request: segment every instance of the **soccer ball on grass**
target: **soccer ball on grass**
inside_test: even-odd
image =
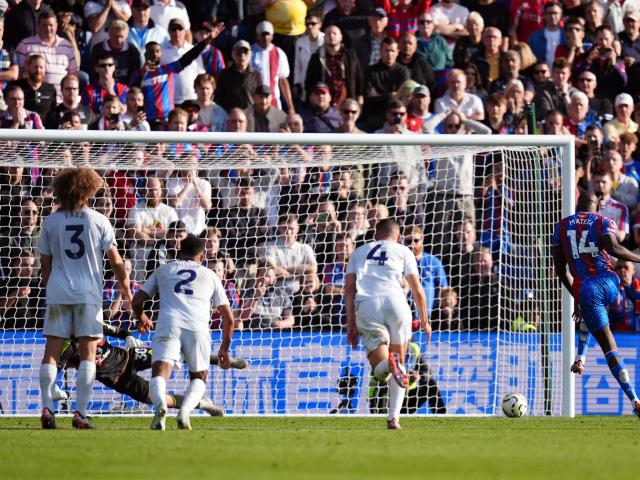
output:
[[[522,394],[518,393],[509,393],[503,397],[502,402],[502,410],[505,415],[510,418],[518,418],[527,414],[528,408],[527,400]]]

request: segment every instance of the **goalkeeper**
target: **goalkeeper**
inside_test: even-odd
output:
[[[128,330],[115,327],[107,324],[103,324],[103,335],[125,340],[126,348],[111,345],[104,337],[98,344],[96,355],[96,379],[106,386],[120,393],[125,394],[140,402],[151,405],[149,382],[136,373],[151,368],[152,349],[145,346],[140,340],[132,336]],[[68,368],[77,368],[80,361],[77,339],[71,338],[65,342],[58,366],[59,371]],[[197,407],[214,416],[223,416],[223,411],[212,403],[210,399],[203,398]],[[183,396],[167,394],[167,406],[171,408],[180,408],[183,400]],[[67,394],[54,384],[52,395],[55,400],[64,400],[68,398]],[[232,359],[231,368],[242,369],[247,368],[247,362],[243,359]],[[210,364],[217,365],[219,359],[213,354],[210,359]]]
[[[408,347],[406,363],[409,380],[409,385],[402,405],[401,414],[413,414],[428,401],[431,413],[438,414],[446,414],[446,408],[437,384],[430,368],[417,343],[411,342]],[[368,397],[370,414],[386,414],[388,410],[388,386],[373,375],[371,375],[369,384]]]

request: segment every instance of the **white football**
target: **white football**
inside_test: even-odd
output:
[[[522,394],[518,393],[509,393],[503,397],[502,404],[502,410],[505,415],[510,418],[518,418],[527,414],[528,408],[527,400]]]

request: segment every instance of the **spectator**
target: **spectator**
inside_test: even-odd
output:
[[[425,121],[429,120],[434,115],[428,111],[429,109],[431,101],[430,91],[425,85],[420,85],[414,89],[411,99],[407,107],[408,111],[408,121],[420,126],[418,130],[414,130],[417,132],[423,132],[424,130],[423,126]]]
[[[314,133],[329,133],[336,129],[341,123],[340,115],[338,110],[332,106],[331,95],[329,91],[329,86],[323,82],[318,82],[309,89],[309,96],[306,108],[302,111],[301,115],[303,119],[305,132]]]
[[[476,12],[484,19],[484,27],[495,27],[500,30],[504,39],[509,38],[511,25],[509,9],[504,3],[493,0],[472,0],[465,3],[470,12]],[[469,31],[468,24],[467,22],[467,31]]]
[[[585,42],[595,43],[597,35],[597,29],[603,25],[604,14],[603,5],[597,0],[587,0],[584,5],[585,17],[586,24],[585,27]]]
[[[199,108],[199,117],[198,124],[206,128],[210,131],[221,132],[225,130],[226,124],[227,114],[221,106],[215,103],[213,99],[216,91],[216,81],[214,77],[208,74],[199,74],[194,81],[194,87],[196,94],[196,101]]]
[[[15,50],[21,41],[25,38],[36,35],[37,29],[37,18],[42,9],[49,7],[41,0],[26,0],[19,2],[15,2],[15,5],[6,12],[4,16],[5,24],[4,40],[7,44],[8,50]]]
[[[634,155],[638,142],[637,136],[633,133],[626,133],[620,136],[620,141],[618,145],[618,149],[623,160],[623,173],[628,176],[635,179],[640,184],[640,160],[635,159]]]
[[[604,153],[602,160],[602,167],[603,171],[610,172],[613,182],[611,193],[612,198],[623,203],[632,211],[638,204],[638,196],[640,193],[637,181],[633,178],[621,172],[624,167],[622,155],[616,150],[610,149]]]
[[[325,30],[324,44],[316,53],[311,56],[305,81],[305,90],[309,96],[313,86],[320,82],[325,83],[328,87],[333,107],[340,105],[345,98],[354,98],[361,102],[364,93],[362,71],[360,64],[354,53],[345,47],[342,43],[342,34],[337,26],[330,26]]]
[[[385,30],[388,24],[388,19],[386,11],[383,8],[379,7],[371,10],[368,14],[369,31],[354,41],[351,49],[356,55],[363,71],[371,65],[377,64],[380,59],[380,50],[382,41],[385,36]]]
[[[555,53],[555,58],[565,57],[569,63],[573,64],[577,58],[583,55],[587,48],[591,47],[590,43],[585,44],[584,40],[585,34],[585,21],[581,18],[570,18],[565,24],[563,32],[564,32],[564,43],[561,42],[556,48]]]
[[[248,120],[247,131],[252,132],[279,132],[286,119],[286,114],[278,108],[273,106],[271,89],[266,85],[261,85],[254,90],[253,100],[253,104],[244,111]]]
[[[278,222],[278,231],[279,237],[266,245],[265,256],[267,263],[274,267],[278,286],[284,287],[285,291],[292,297],[300,288],[300,280],[303,275],[317,273],[317,263],[311,246],[302,243],[297,240],[299,229],[297,215],[289,214],[280,218]]]
[[[415,257],[418,267],[419,276],[426,295],[427,314],[430,318],[436,302],[440,297],[440,293],[443,288],[448,287],[448,283],[446,273],[440,260],[435,256],[429,254],[424,251],[424,240],[423,229],[419,226],[408,224],[403,231],[403,243],[411,250]],[[413,324],[419,324],[419,318],[415,305],[409,296],[412,307],[413,317]]]
[[[341,121],[340,125],[332,131],[334,133],[366,133],[355,126],[361,112],[360,104],[354,99],[348,97],[342,104],[340,109]]]
[[[198,177],[198,159],[196,155],[192,154],[188,154],[186,160],[191,168],[188,170],[179,170],[175,176],[168,179],[166,188],[169,205],[176,209],[178,216],[184,223],[188,233],[199,235],[206,227],[207,212],[211,209],[211,184],[206,179]]]
[[[562,15],[562,4],[553,0],[546,3],[543,8],[543,27],[531,33],[528,39],[528,43],[537,59],[544,60],[547,64],[551,66],[554,60],[557,47],[566,44],[563,31],[561,27]]]
[[[507,99],[500,93],[492,93],[487,99],[485,103],[486,117],[483,123],[491,129],[491,133],[500,135],[508,133],[510,129],[510,126],[506,120],[505,117],[507,110]]]
[[[634,103],[632,98],[629,94],[621,93],[616,96],[614,104],[615,114],[615,118],[606,123],[604,127],[607,138],[617,142],[621,134],[628,133],[635,133],[638,129],[638,125],[631,117],[634,110]]]
[[[261,74],[251,66],[251,47],[249,43],[244,40],[240,40],[234,44],[232,52],[233,64],[225,68],[218,77],[216,93],[214,98],[217,103],[228,112],[235,108],[244,109],[249,108],[253,102],[252,94],[262,83]]]
[[[151,4],[150,0],[133,0],[131,5],[132,11],[132,15],[129,23],[130,27],[128,38],[129,43],[134,45],[138,50],[140,54],[140,66],[145,62],[144,54],[147,43],[154,42],[161,44],[169,40],[169,35],[166,29],[157,25],[151,19],[150,8]]]
[[[347,216],[345,231],[353,240],[357,242],[364,238],[369,229],[369,222],[367,216],[367,209],[363,201],[350,204]]]
[[[93,46],[104,40],[108,28],[114,20],[128,21],[132,13],[128,1],[124,0],[94,0],[92,1],[87,1],[84,6],[84,16],[87,28],[92,33],[91,44]]]
[[[1,40],[5,31],[5,17],[0,17],[0,89],[6,88],[8,82],[17,80],[18,78],[19,70],[18,65],[15,64],[13,56],[9,50],[10,46]],[[24,5],[25,1],[21,4]]]
[[[634,263],[624,260],[618,260],[615,265],[615,271],[620,280],[620,288],[616,302],[610,305],[608,312],[608,316],[612,326],[612,330],[619,332],[636,332],[640,331],[640,309],[638,303],[640,299],[640,279],[634,279],[635,271],[635,267]]]
[[[65,76],[61,82],[62,102],[49,112],[45,122],[46,128],[54,129],[58,129],[64,116],[69,113],[77,113],[84,130],[95,121],[93,113],[89,108],[80,103],[79,86],[79,79],[77,75],[73,73]]]
[[[454,331],[460,329],[460,323],[458,307],[459,303],[458,295],[456,289],[449,287],[440,288],[440,294],[433,312],[430,318],[434,331]]]
[[[477,12],[472,11],[468,16],[466,22],[466,30],[468,34],[457,39],[453,51],[453,57],[454,67],[462,69],[471,61],[472,56],[482,48],[482,33],[485,27],[484,18]]]
[[[319,16],[311,14],[306,18],[306,33],[296,40],[296,48],[294,74],[294,96],[301,101],[306,101],[306,96],[305,81],[310,60],[312,55],[316,53],[320,47],[324,44],[324,34],[321,30],[321,20]]]
[[[478,68],[485,89],[488,89],[490,84],[502,75],[502,66],[504,63],[504,54],[501,50],[502,38],[500,31],[494,27],[487,27],[482,34],[482,47],[472,56],[471,60]]]
[[[149,176],[142,178],[138,188],[143,198],[134,208],[130,210],[127,222],[129,228],[133,230],[133,234],[128,235],[133,241],[131,256],[134,263],[134,274],[132,278],[139,282],[144,281],[146,275],[145,268],[150,253],[156,246],[158,242],[165,240],[169,224],[178,220],[178,215],[174,209],[163,202],[163,191],[161,181],[157,177]]]
[[[542,0],[516,0],[511,4],[510,11],[511,22],[510,39],[510,45],[513,46],[519,43],[526,43],[533,32],[543,27],[543,6],[545,2]],[[543,59],[537,59],[542,61]]]
[[[594,124],[601,128],[602,126],[594,114],[590,109],[588,96],[580,91],[574,91],[571,95],[568,107],[568,114],[565,119],[564,123],[571,135],[575,135],[575,144],[577,149],[586,143],[585,134],[586,136],[586,128],[590,125]]]
[[[154,23],[169,32],[172,19],[178,19],[185,30],[185,38],[187,42],[191,42],[191,26],[188,13],[184,5],[180,2],[176,0],[154,0],[154,1],[150,8],[150,16]]]
[[[580,73],[577,78],[577,89],[586,94],[589,99],[589,107],[591,111],[593,111],[597,119],[602,123],[613,118],[613,107],[611,101],[605,97],[596,93],[595,93],[597,85],[597,78],[595,74],[587,70]]]
[[[120,83],[115,76],[116,64],[114,57],[111,53],[105,51],[98,54],[95,59],[94,72],[94,81],[86,87],[82,93],[82,104],[90,109],[93,113],[97,114],[101,113],[104,100],[107,95],[112,95],[118,97],[123,105],[126,101],[126,95],[128,91],[128,86],[124,83]]]
[[[384,8],[389,18],[389,25],[387,31],[389,35],[398,40],[402,34],[407,31],[415,33],[418,28],[416,20],[419,15],[428,11],[431,3],[429,0],[420,0],[415,3],[410,0],[399,0],[396,4],[390,0],[380,0],[378,3]]]
[[[621,45],[621,55],[627,65],[640,61],[640,12],[636,10],[629,10],[624,17],[624,30],[617,35]]]
[[[484,108],[481,100],[477,96],[466,92],[466,76],[463,70],[453,69],[450,73],[447,82],[448,88],[446,93],[440,98],[436,99],[435,110],[436,113],[441,113],[450,110],[458,110],[471,119],[480,121],[484,119]]]
[[[568,105],[573,88],[569,82],[571,74],[571,69],[565,58],[558,58],[553,62],[552,73],[552,78],[550,82],[547,82],[538,89],[534,98],[538,118],[544,118],[549,111],[553,110],[557,110],[566,115]],[[536,69],[540,68],[537,64]]]
[[[104,320],[107,320],[112,327],[134,330],[135,322],[131,315],[131,308],[127,299],[123,297],[122,292],[116,280],[112,278],[105,281],[103,289],[103,310]],[[141,288],[141,284],[133,280],[137,272],[133,272],[133,266],[131,260],[125,258],[123,261],[125,270],[130,280],[129,287],[133,295]]]
[[[124,107],[117,96],[113,95],[106,95],[102,105],[102,111],[97,113],[101,114],[94,123],[89,126],[89,130],[112,130],[125,131],[125,125],[121,116],[124,110]]]
[[[467,33],[464,26],[466,22],[469,12],[467,8],[458,4],[453,0],[442,0],[430,9],[435,26],[435,31],[447,39],[451,51],[452,51],[456,40]]]
[[[433,70],[430,65],[421,55],[417,54],[417,38],[413,32],[404,32],[400,38],[399,45],[399,53],[398,60],[399,64],[403,65],[410,71],[410,78],[419,84],[424,85],[433,90],[435,86],[435,79]]]
[[[146,116],[153,129],[159,129],[164,123],[170,112],[174,107],[176,99],[174,95],[175,76],[198,58],[199,54],[205,49],[210,39],[205,38],[174,62],[166,64],[161,64],[162,47],[154,42],[149,42],[146,47],[145,55],[146,61],[141,70],[132,75],[131,85],[140,86],[144,94],[146,102]]]
[[[412,226],[424,225],[425,217],[424,206],[421,202],[417,201],[416,195],[412,195],[410,191],[410,186],[407,177],[401,172],[390,178],[387,189],[386,198],[386,205],[389,212],[389,216],[397,221],[401,228]]]
[[[625,204],[612,198],[611,194],[613,189],[613,184],[612,173],[609,171],[597,172],[592,176],[590,187],[599,198],[598,211],[599,214],[616,222],[618,229],[618,240],[621,244],[629,232],[629,209]]]
[[[178,18],[174,18],[169,23],[169,33],[170,39],[162,45],[162,52],[161,63],[166,64],[175,63],[192,48],[192,45],[186,41],[187,36],[186,27],[184,21]],[[185,65],[179,72],[176,72],[175,80],[174,101],[178,104],[188,99],[192,99],[196,97],[193,85],[197,75],[205,72],[201,57],[199,57]],[[197,45],[204,43],[203,50],[207,45],[211,37],[208,36]]]
[[[263,4],[265,9],[265,18],[273,27],[275,34],[273,40],[284,52],[291,65],[295,65],[295,45],[297,38],[305,32],[305,19],[307,15],[307,6],[313,7],[317,0],[264,0]],[[263,81],[275,91],[274,86]],[[287,103],[291,104],[287,99]]]
[[[504,209],[510,210],[514,208],[513,192],[504,182],[502,162],[496,160],[491,167],[491,173],[485,182],[482,198],[483,214],[482,222],[481,241],[482,245],[491,249],[493,254],[497,259],[501,250],[508,253],[511,243],[511,239],[510,226],[506,219]]]
[[[469,283],[462,292],[460,304],[460,315],[463,328],[473,331],[497,330],[499,328],[506,328],[501,324],[505,315],[505,305],[508,292],[500,288],[500,279],[493,269],[494,262],[490,248],[483,247],[473,253],[472,274]],[[503,315],[499,315],[502,309]]]
[[[288,113],[295,113],[290,87],[288,81],[290,73],[289,63],[286,55],[283,50],[273,44],[274,27],[269,21],[264,21],[259,23],[256,28],[257,40],[252,46],[251,61],[251,66],[261,74],[262,84],[270,87],[270,91],[273,92],[272,105],[278,108],[283,108],[280,99],[281,95],[287,105]]]
[[[129,27],[125,21],[121,20],[115,20],[108,26],[108,35],[106,39],[94,46],[91,53],[93,65],[104,60],[103,54],[108,52],[112,56],[112,60],[115,61],[116,68],[113,74],[115,80],[120,83],[127,84],[132,73],[136,71],[142,66],[142,62],[140,58],[140,51],[128,40],[129,32]]]
[[[466,87],[465,92],[476,96],[484,102],[488,94],[486,89],[483,85],[482,75],[479,70],[477,65],[473,63],[469,63],[465,69],[466,83]]]
[[[215,45],[215,37],[212,37],[208,46],[201,55],[201,59],[207,74],[217,77],[221,71],[225,68],[225,61],[222,52]],[[206,35],[211,34],[218,30],[222,31],[224,28],[224,23],[220,22],[215,25],[206,22],[200,26],[196,32],[195,40],[200,41]]]
[[[181,241],[188,236],[185,224],[180,220],[169,223],[167,231],[166,238],[157,242],[156,247],[149,252],[149,259],[145,272],[154,272],[159,266],[175,259],[180,248]]]
[[[126,98],[126,114],[121,115],[121,119],[125,126],[125,129],[137,131],[150,131],[151,129],[150,125],[146,118],[144,102],[144,96],[142,90],[138,87],[133,86],[127,91]]]
[[[608,98],[613,98],[624,89],[627,83],[627,77],[625,69],[625,65],[623,61],[618,61],[618,53],[616,49],[620,47],[615,41],[616,37],[612,28],[607,25],[603,25],[597,28],[596,40],[593,46],[577,59],[574,68],[574,76],[586,70],[593,72],[599,80],[596,92]]]
[[[24,38],[16,48],[16,62],[22,71],[25,67],[27,58],[36,53],[43,55],[46,61],[46,69],[45,82],[52,84],[56,88],[58,99],[61,99],[60,84],[63,77],[69,73],[77,72],[79,68],[80,58],[79,52],[69,41],[62,38],[56,34],[58,26],[56,16],[51,10],[44,9],[38,14],[37,29],[37,35]]]
[[[418,20],[418,52],[424,56],[431,65],[434,71],[441,71],[453,66],[453,61],[451,52],[445,39],[443,36],[435,32],[435,27],[432,13],[426,12],[419,15]]]
[[[46,118],[47,114],[56,106],[56,90],[54,86],[44,81],[46,74],[46,63],[44,57],[39,54],[34,54],[27,59],[26,66],[26,77],[15,82],[23,91],[25,98],[25,108],[38,114],[42,118]]]
[[[37,258],[32,249],[21,249],[11,260],[7,270],[7,275],[0,283],[0,325],[2,329],[27,329],[32,330],[42,328],[42,322],[44,311],[44,302],[39,292],[39,288],[35,286],[38,281],[34,266]]]
[[[295,322],[292,312],[292,298],[285,288],[276,285],[276,272],[273,266],[261,263],[257,270],[255,287],[247,291],[242,301],[242,312],[240,316],[241,321],[253,329],[287,329],[293,327]]]
[[[230,280],[234,278],[235,268],[235,263],[230,253],[220,247],[220,244],[224,239],[222,231],[214,227],[207,227],[206,233],[205,260],[209,267],[216,262],[221,261],[222,260],[226,279]]]
[[[410,72],[403,66],[397,63],[399,51],[397,41],[391,37],[387,37],[382,41],[380,53],[380,61],[376,64],[368,67],[365,74],[365,91],[364,116],[367,120],[370,129],[378,129],[383,122],[384,113],[388,102],[395,97],[399,88],[406,80],[410,78]]]
[[[322,301],[319,293],[321,286],[318,275],[305,275],[304,280],[300,294],[295,296],[293,308],[293,317],[298,320],[299,326],[303,328],[316,327],[322,327],[326,330],[328,326],[324,320],[322,313]]]
[[[240,296],[234,280],[229,278],[226,271],[224,260],[215,260],[207,263],[207,267],[214,271],[220,280],[225,291],[230,307],[234,312],[234,330],[242,330],[244,327],[243,322],[238,317],[241,312],[239,309],[241,305]],[[221,322],[221,316],[219,312],[213,310],[211,329],[220,329],[222,325]]]
[[[512,80],[518,79],[525,88],[524,100],[529,103],[533,100],[535,93],[535,88],[531,81],[525,76],[520,73],[521,67],[521,58],[518,52],[514,50],[508,50],[502,57],[502,64],[500,77],[489,84],[489,93],[504,93],[507,85]]]
[[[4,253],[0,259],[0,265],[5,272],[12,258],[19,257],[21,250],[27,249],[36,253],[41,233],[41,229],[40,225],[41,219],[38,207],[33,199],[26,196],[10,199],[13,212],[11,223],[3,227],[0,233],[0,247]],[[39,259],[37,257],[33,266],[35,273],[35,277],[38,278],[40,265]]]
[[[35,112],[24,109],[25,98],[23,90],[17,85],[10,85],[4,92],[7,110],[0,111],[0,128],[29,129],[43,129],[44,127],[40,116]]]
[[[344,36],[345,45],[350,48],[354,43],[358,39],[370,31],[366,12],[358,11],[356,0],[338,0],[335,8],[326,13],[323,24],[323,29],[326,34],[326,29],[330,26],[336,26]]]
[[[331,325],[343,325],[344,307],[343,299],[344,293],[344,279],[348,262],[355,249],[355,240],[348,234],[338,233],[335,238],[335,255],[331,263],[327,263],[323,270],[323,303],[326,307],[326,312],[330,319]]]

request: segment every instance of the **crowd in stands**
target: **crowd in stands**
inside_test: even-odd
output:
[[[640,245],[638,124],[640,120],[640,0],[497,0],[234,0],[0,0],[0,128],[139,131],[435,134],[571,134],[576,138],[576,189],[601,193],[600,213],[617,221],[620,241],[633,248]],[[238,327],[284,329],[300,327],[340,328],[343,321],[342,297],[346,264],[355,247],[373,239],[375,223],[393,216],[403,226],[402,240],[416,255],[436,329],[497,329],[501,317],[505,328],[536,331],[541,317],[530,291],[500,287],[500,261],[509,251],[512,233],[501,209],[523,199],[505,185],[500,157],[479,158],[464,154],[426,161],[420,147],[386,147],[387,164],[331,166],[332,146],[284,146],[275,152],[248,145],[149,144],[126,152],[137,170],[103,170],[105,184],[92,206],[111,218],[128,261],[134,290],[156,266],[173,258],[180,240],[189,232],[207,237],[207,264],[220,275],[238,319]],[[0,177],[0,323],[3,328],[34,328],[41,324],[44,298],[39,283],[37,244],[42,220],[56,207],[50,184],[56,170],[5,166]],[[640,287],[632,267],[622,262],[616,266],[624,282],[619,303],[611,314],[614,329],[640,332]],[[315,167],[205,170],[198,165],[206,155],[248,160],[279,155],[298,161],[327,162]],[[105,286],[105,314],[112,322],[129,322],[128,308],[111,280]],[[95,154],[86,143],[64,149],[62,158],[67,165],[84,165]],[[167,163],[163,171],[145,169],[151,158]],[[177,159],[191,168],[172,170],[171,163]],[[14,153],[24,158],[34,153],[23,149]],[[550,183],[554,166],[544,164]]]

